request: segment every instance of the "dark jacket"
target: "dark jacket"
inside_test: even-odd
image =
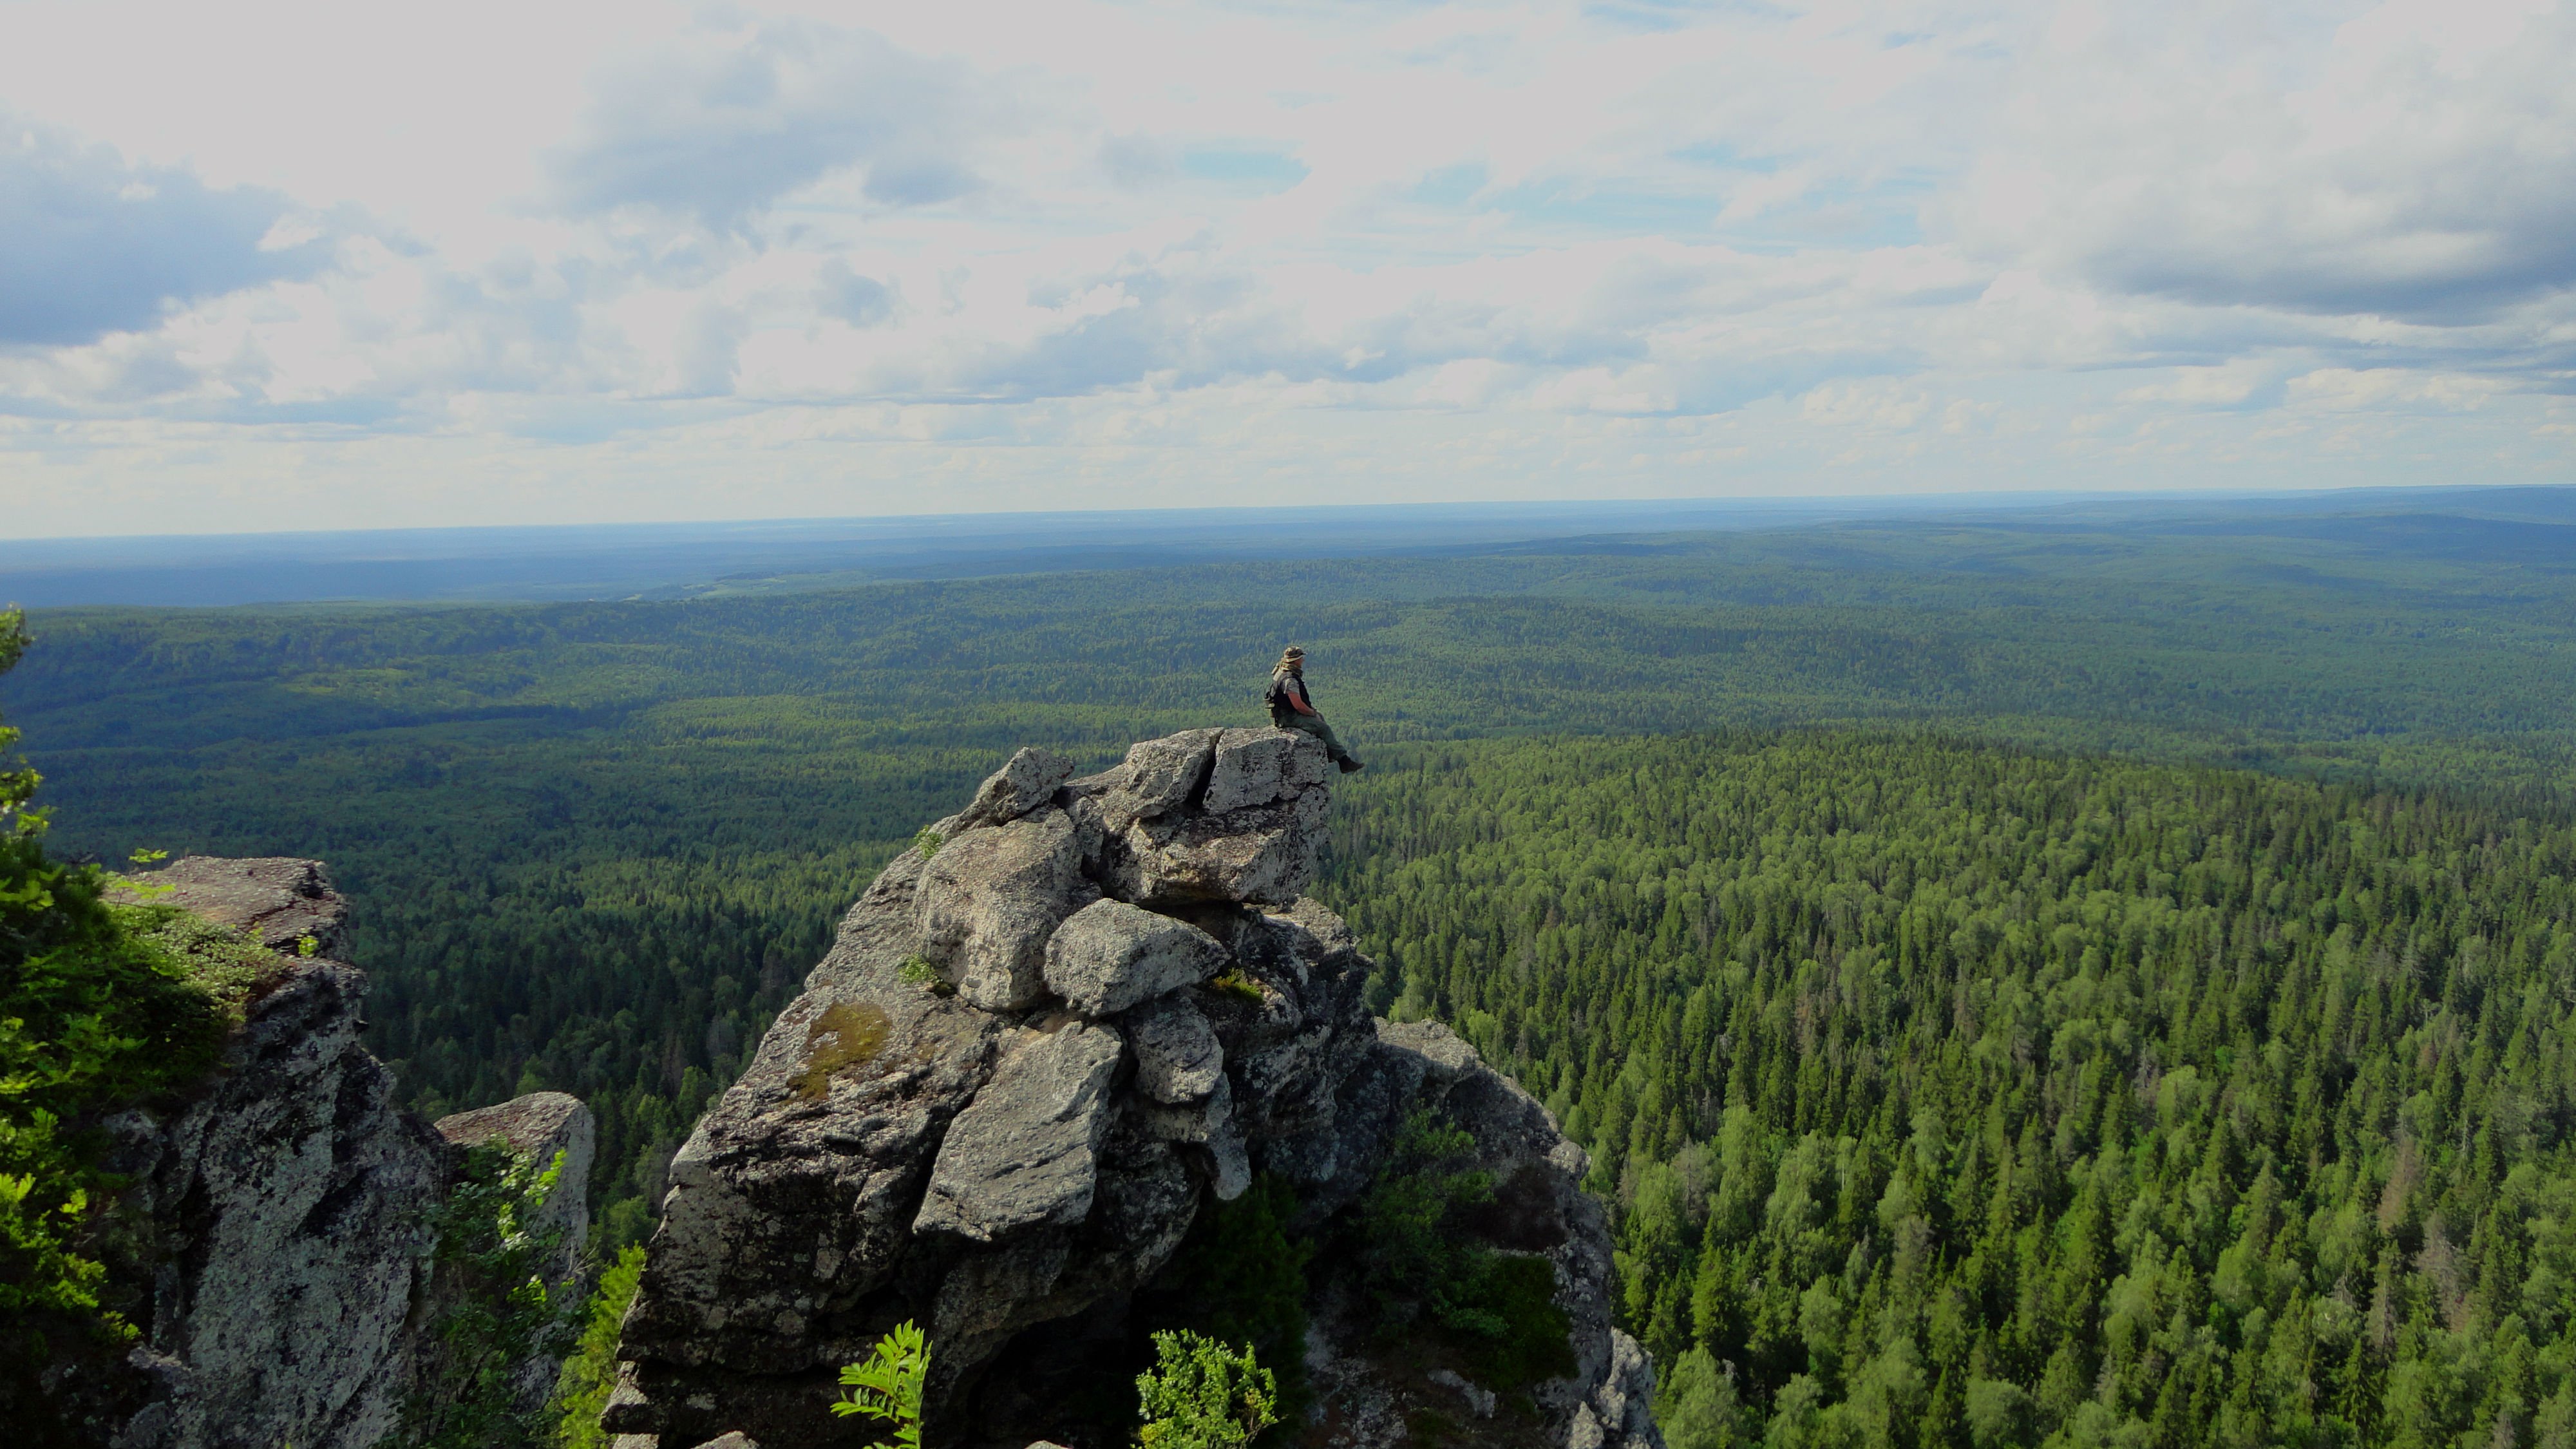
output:
[[[1264,697],[1274,725],[1288,728],[1299,713],[1289,701],[1292,695],[1311,709],[1316,708],[1300,673],[1275,672]]]

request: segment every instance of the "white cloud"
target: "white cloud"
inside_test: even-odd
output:
[[[297,215],[289,199],[262,188],[211,188],[184,168],[135,166],[107,146],[76,141],[53,127],[0,112],[0,217],[9,218],[0,239],[0,345],[78,346],[113,333],[156,329],[169,309],[276,280],[311,275],[330,257],[324,228],[316,217]]]
[[[708,516],[1345,496],[1365,498],[2091,484],[2413,481],[2432,475],[2566,479],[2564,397],[2576,383],[2576,106],[2560,79],[2576,46],[2576,7],[2520,0],[2181,7],[1841,0],[1759,7],[1506,1],[1403,6],[661,4],[459,2],[433,15],[276,0],[220,15],[140,0],[24,0],[0,11],[0,84],[40,143],[1,163],[0,314],[0,499],[34,529],[252,526],[291,497],[313,522]],[[2316,428],[2402,444],[2315,469]]]
[[[979,187],[974,154],[980,142],[1018,121],[1011,94],[961,61],[933,59],[900,50],[874,32],[785,18],[692,31],[647,54],[625,57],[593,77],[591,103],[572,141],[546,151],[549,203],[577,216],[633,208],[687,218],[720,230],[741,229],[780,199],[836,175],[851,175],[858,197],[884,208],[950,201]]]
[[[2392,0],[2333,24],[2291,8],[2264,16],[2208,0],[2179,6],[2068,5],[2046,41],[2024,58],[1998,144],[1981,156],[1943,209],[1973,251],[2031,261],[2113,291],[2326,314],[2368,313],[2436,322],[2481,321],[2506,305],[2576,285],[2576,90],[2565,79],[2576,45],[2576,8],[2535,0]]]

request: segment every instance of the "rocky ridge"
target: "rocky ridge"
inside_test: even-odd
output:
[[[125,1359],[132,1378],[106,1437],[119,1449],[295,1444],[302,1449],[365,1449],[394,1438],[405,1399],[435,1365],[430,1330],[451,1290],[428,1262],[432,1217],[455,1179],[465,1145],[499,1136],[520,1150],[569,1158],[549,1211],[566,1226],[569,1256],[587,1219],[583,1189],[594,1138],[589,1109],[567,1095],[546,1092],[432,1124],[393,1105],[391,1073],[360,1045],[366,976],[343,961],[346,908],[316,861],[190,857],[153,875],[167,901],[245,933],[279,956],[276,968],[262,977],[215,1075],[195,1097],[166,1111],[130,1110],[104,1124],[113,1142],[108,1166],[132,1181],[118,1208],[142,1226],[129,1273],[146,1280],[137,1317],[145,1339]],[[527,1365],[530,1393],[551,1388],[554,1363]]]
[[[1648,1412],[1652,1365],[1609,1321],[1610,1245],[1601,1207],[1578,1188],[1587,1161],[1537,1103],[1441,1026],[1374,1021],[1361,1002],[1370,964],[1341,920],[1306,896],[1329,794],[1325,751],[1310,737],[1274,729],[1204,729],[1136,744],[1113,770],[1079,780],[1061,756],[1025,749],[874,881],[844,919],[833,948],[678,1155],[639,1295],[623,1327],[621,1381],[603,1421],[622,1449],[683,1449],[736,1433],[775,1449],[865,1440],[828,1411],[836,1373],[899,1320],[917,1320],[933,1340],[928,1443],[1021,1446],[1060,1430],[1052,1416],[1094,1345],[1171,1260],[1205,1201],[1236,1199],[1261,1172],[1289,1183],[1304,1227],[1323,1225],[1366,1190],[1410,1116],[1426,1108],[1466,1131],[1503,1204],[1497,1248],[1549,1262],[1573,1371],[1531,1387],[1512,1426],[1495,1419],[1497,1396],[1450,1369],[1412,1379],[1387,1364],[1330,1289],[1317,1293],[1307,1366],[1319,1405],[1304,1442],[1352,1446],[1404,1442],[1403,1416],[1438,1401],[1471,1425],[1463,1442],[1661,1449]]]

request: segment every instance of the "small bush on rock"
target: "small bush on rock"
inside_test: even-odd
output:
[[[1237,1349],[1185,1329],[1153,1336],[1158,1365],[1137,1379],[1143,1423],[1138,1441],[1149,1449],[1244,1449],[1277,1420],[1277,1387],[1272,1372],[1260,1367],[1251,1348]]]
[[[554,1440],[559,1449],[606,1449],[611,1439],[599,1422],[616,1381],[618,1330],[639,1286],[646,1253],[641,1244],[628,1244],[601,1277],[587,1309],[581,1337],[565,1363],[556,1392],[557,1427]]]
[[[1504,1393],[1574,1371],[1570,1319],[1555,1303],[1554,1267],[1546,1258],[1501,1253],[1477,1240],[1467,1223],[1496,1196],[1490,1176],[1465,1165],[1475,1143],[1468,1133],[1417,1110],[1393,1146],[1387,1162],[1356,1212],[1357,1248],[1382,1333],[1390,1337],[1424,1323],[1466,1356],[1481,1382]]]
[[[916,954],[906,959],[896,971],[899,979],[943,997],[953,995],[954,989],[941,975],[936,967],[926,957]]]
[[[491,1449],[536,1443],[550,1430],[545,1403],[527,1404],[524,1377],[531,1362],[566,1352],[579,1299],[577,1275],[550,1277],[562,1257],[564,1229],[542,1211],[562,1177],[564,1153],[543,1167],[497,1137],[468,1149],[463,1172],[437,1218],[434,1260],[457,1280],[457,1291],[435,1329],[440,1357],[431,1382],[407,1405],[406,1440],[422,1449]]]
[[[915,1322],[905,1320],[878,1341],[869,1359],[844,1366],[838,1381],[850,1391],[832,1405],[833,1414],[844,1417],[863,1415],[895,1425],[894,1449],[917,1449],[921,1442],[921,1401],[929,1363],[928,1341]]]
[[[30,803],[38,773],[0,753],[0,1419],[28,1433],[49,1391],[39,1380],[75,1353],[112,1353],[137,1332],[119,1311],[99,1238],[122,1183],[100,1168],[96,1122],[110,1112],[185,1088],[215,1068],[223,1039],[258,963],[272,954],[171,907],[151,904],[149,892],[118,891],[116,879],[93,866],[54,862],[42,848],[48,813]],[[27,643],[18,611],[0,609],[0,674],[15,665]],[[15,743],[17,731],[0,724],[0,752]]]

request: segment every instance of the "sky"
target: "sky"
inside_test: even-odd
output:
[[[435,5],[0,0],[0,531],[13,537],[1321,503],[2576,481],[2576,0],[2202,3],[1140,3],[663,5],[654,0],[451,0]]]

